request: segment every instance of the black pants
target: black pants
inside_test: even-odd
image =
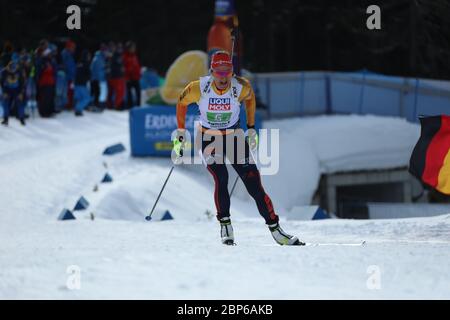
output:
[[[127,105],[129,109],[133,107],[134,106],[140,106],[141,104],[141,91],[140,84],[139,80],[129,80],[131,81],[127,81],[126,88],[127,86]],[[133,102],[133,90],[136,97],[136,103]]]
[[[98,80],[94,80],[90,82],[91,88],[91,95],[93,98],[93,102],[94,106],[99,107],[100,88],[100,84]]]
[[[50,117],[55,111],[55,86],[53,85],[46,85],[44,86],[39,86],[38,91],[38,110],[41,117]]]
[[[203,158],[207,165],[208,170],[214,178],[215,186],[214,196],[218,219],[230,216],[230,197],[228,189],[228,171],[225,162],[225,157],[229,159],[234,169],[242,180],[248,192],[255,201],[260,214],[265,220],[267,225],[276,223],[279,219],[274,210],[271,199],[265,192],[262,185],[260,173],[255,164],[250,162],[250,151],[242,130],[236,130],[239,134],[221,136],[222,140],[215,140],[219,137],[203,134],[199,135],[202,139],[202,148]]]

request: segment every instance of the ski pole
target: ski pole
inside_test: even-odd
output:
[[[230,199],[233,193],[239,178],[239,176],[238,174],[235,180],[232,188],[230,194]]]
[[[231,47],[231,58],[233,61],[234,53],[234,49],[236,36],[235,34],[235,30],[234,27],[231,31],[232,49]]]
[[[175,166],[176,165],[173,165],[167,177],[159,194],[156,200],[150,213],[150,214],[145,217],[146,220],[149,221],[151,220],[151,217],[156,206],[163,191],[170,177]]]
[[[230,194],[230,199],[234,191],[238,181],[239,177],[239,176],[238,174],[233,184]],[[254,158],[254,155],[251,149],[249,150],[253,158]]]

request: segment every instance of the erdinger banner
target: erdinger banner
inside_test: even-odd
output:
[[[169,106],[156,106],[152,105],[147,107],[137,107],[130,110],[129,118],[130,132],[131,155],[136,157],[149,156],[159,156],[170,157],[172,148],[171,133],[177,129],[176,108]],[[186,128],[190,133],[194,138],[194,126],[199,117],[197,105],[189,105],[186,117]],[[246,123],[245,110],[241,106],[240,120],[242,129],[246,130]],[[261,128],[261,117],[257,112],[255,116],[255,126],[257,129]]]

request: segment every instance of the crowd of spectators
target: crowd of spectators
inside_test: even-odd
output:
[[[64,41],[60,51],[56,45],[43,38],[35,50],[28,50],[24,49],[16,50],[11,42],[6,41],[0,55],[0,103],[3,109],[3,120],[1,124],[8,125],[10,116],[15,116],[23,126],[30,112],[36,109],[41,117],[45,118],[52,117],[64,110],[73,111],[76,116],[83,116],[84,110],[101,111],[106,108],[117,110],[124,110],[141,105],[141,90],[140,86],[141,66],[136,51],[136,44],[130,40],[124,45],[120,42],[102,43],[93,54],[88,49],[78,48],[75,42],[71,40]],[[101,99],[102,95],[107,99]]]

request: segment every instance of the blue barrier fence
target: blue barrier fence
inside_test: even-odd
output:
[[[260,101],[267,106],[268,118],[279,117],[341,113],[370,114],[402,117],[417,123],[419,115],[429,115],[450,114],[450,81],[408,78],[381,75],[365,71],[347,73],[341,72],[296,72],[255,74],[252,82]]]

